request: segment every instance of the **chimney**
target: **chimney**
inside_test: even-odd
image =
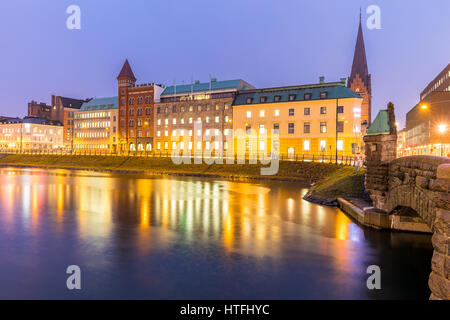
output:
[[[325,77],[324,76],[320,76],[319,79],[319,83],[322,84],[325,82]]]

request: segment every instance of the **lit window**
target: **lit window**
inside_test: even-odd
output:
[[[260,124],[259,127],[259,134],[261,134],[261,135],[265,134],[265,126],[264,124]]]
[[[320,140],[320,151],[326,151],[326,140]]]
[[[219,123],[220,119],[219,116],[216,116],[215,118],[215,122],[218,123]]]
[[[191,150],[192,150],[192,141],[189,141],[188,144],[188,149]]]
[[[167,137],[169,134],[168,130],[165,130],[165,136]]]
[[[168,125],[169,121],[168,119],[165,119],[165,125]]]
[[[264,110],[260,110],[260,117],[264,117],[265,115],[265,111]]]
[[[338,140],[337,143],[337,150],[339,151],[343,151],[344,147],[343,142],[343,140]]]
[[[260,141],[259,146],[259,150],[265,150],[265,142],[264,141]]]
[[[172,149],[177,149],[177,146],[176,142],[173,142],[172,145]]]
[[[247,111],[246,113],[246,117],[249,118],[251,118],[251,111]]]
[[[208,141],[206,141],[206,146],[205,144],[206,150],[208,150],[210,149],[210,142]]]
[[[160,137],[161,135],[161,131],[157,131],[157,137]]]
[[[214,143],[214,149],[217,150],[219,149],[219,143],[220,142],[216,141]]]
[[[180,136],[182,136],[183,138],[184,134],[184,130],[180,130]]]
[[[173,124],[176,125],[177,121],[176,122],[176,118],[173,118]]]
[[[304,151],[309,151],[310,149],[310,140],[304,140],[304,142],[303,147]]]
[[[278,109],[274,111],[274,116],[277,116],[275,117],[279,116],[279,110]]]
[[[161,119],[158,119],[157,124],[160,125],[161,125]]]
[[[224,129],[224,135],[228,135],[229,131],[229,129]]]
[[[205,131],[205,135],[208,136],[210,135],[210,129],[206,129]]]
[[[189,130],[188,133],[191,138],[193,131],[191,130]]]
[[[199,142],[197,142],[197,150],[201,150],[202,148],[202,144],[199,140]]]
[[[189,119],[189,124],[192,124],[193,120],[191,116]]]
[[[173,130],[172,132],[172,136],[176,136],[176,130]]]

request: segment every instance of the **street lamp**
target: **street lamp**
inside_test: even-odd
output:
[[[443,141],[444,133],[446,132],[447,126],[446,124],[439,124],[438,126],[438,130],[441,136],[441,156],[443,156]]]

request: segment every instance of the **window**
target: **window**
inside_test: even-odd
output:
[[[247,111],[246,113],[246,117],[249,118],[251,118],[251,111]]]
[[[265,115],[265,111],[264,110],[260,110],[260,117],[264,117]]]
[[[174,117],[172,123],[173,121],[173,125],[176,125],[177,123],[176,117],[175,119]]]
[[[265,126],[264,124],[260,124],[259,127],[259,134],[261,134],[261,135],[265,134]]]
[[[253,98],[249,97],[247,98],[246,99],[246,104],[251,104],[253,102]]]
[[[279,123],[274,123],[273,126],[273,133],[275,134],[279,134]]]
[[[129,115],[132,116],[134,116],[134,109],[130,109],[129,111]]]
[[[168,141],[164,142],[164,149],[167,150],[168,150],[168,142],[166,142]]]
[[[310,124],[309,122],[305,122],[304,125],[304,133],[305,133],[309,134],[310,132]]]
[[[278,109],[274,111],[274,116],[277,116],[275,117],[279,116],[279,110]]]
[[[320,110],[320,114],[327,114],[327,107],[321,107]]]
[[[290,96],[289,94],[289,101],[294,101],[296,99],[296,95],[295,94],[291,94]]]
[[[320,122],[320,133],[326,133],[327,131],[327,123],[325,122]]]
[[[344,122],[342,121],[338,121],[337,126],[337,132],[341,133],[344,132]]]
[[[180,121],[181,124],[184,124],[185,123],[184,118],[181,118]]]
[[[129,126],[132,127],[134,127],[134,120],[130,120],[129,122]]]
[[[265,141],[260,141],[259,146],[259,150],[263,151],[265,148]]]
[[[304,108],[304,115],[310,115],[310,109],[311,108],[308,107]]]
[[[135,99],[134,98],[130,98],[129,103],[130,105],[134,105]]]
[[[320,95],[320,99],[326,99],[328,95],[327,92],[321,92]]]
[[[246,127],[246,134],[251,134],[251,127],[252,126],[248,125]]]
[[[199,112],[202,111],[202,106],[198,106],[198,108],[197,108]]]
[[[137,114],[139,115],[137,116],[142,116],[142,108],[139,108]]]
[[[260,102],[263,103],[267,102],[267,97],[265,96],[261,96],[260,98]]]
[[[337,113],[344,113],[344,107],[342,106],[338,106],[337,109]]]
[[[215,122],[218,123],[219,123],[220,119],[220,117],[218,116],[215,117]]]
[[[281,96],[278,95],[274,97],[274,101],[277,102],[281,101]]]
[[[185,111],[185,107],[182,106],[180,109],[181,112],[184,112]]]
[[[208,115],[205,119],[205,122],[208,123],[210,122],[210,118]]]
[[[157,150],[160,150],[161,148],[161,143],[159,142],[157,142]]]
[[[310,151],[310,140],[304,140],[303,146],[303,150],[306,151]]]
[[[356,154],[358,151],[358,144],[356,143],[352,143],[351,148],[352,146],[352,154]]]
[[[167,130],[165,130],[164,135],[167,137],[169,135],[169,131]]]
[[[178,135],[176,134],[176,130],[173,130],[172,132],[172,136],[176,137],[174,136]]]
[[[161,131],[157,131],[157,137],[160,137],[161,135]]]
[[[176,106],[173,106],[172,108],[172,112],[175,113],[177,112],[177,110]]]
[[[326,140],[320,140],[320,146],[319,144],[320,148],[320,151],[324,152],[325,150],[326,152]]]
[[[339,151],[343,151],[344,147],[343,142],[343,140],[338,140],[337,143],[337,150]]]
[[[151,102],[151,97],[147,96],[146,99],[146,104],[150,104]]]
[[[151,108],[146,108],[146,115],[151,115]]]
[[[289,123],[288,126],[288,134],[294,134],[294,129],[295,127],[294,123]]]
[[[289,116],[294,116],[295,110],[293,109],[289,109]]]
[[[166,117],[165,121],[165,125],[168,125],[169,123],[169,121]]]
[[[312,94],[310,93],[305,93],[304,96],[304,100],[311,100],[312,96]]]
[[[123,97],[121,100],[121,106],[124,106],[125,104],[125,100]]]
[[[161,112],[161,108],[159,107],[157,107],[157,114],[160,114]]]
[[[157,122],[158,125],[161,125],[161,119],[158,119]]]
[[[121,112],[121,116],[124,117],[125,115],[125,109],[122,109]]]
[[[191,116],[189,119],[189,124],[192,124],[193,123],[193,119]]]
[[[184,137],[184,130],[180,130],[180,136],[183,137]]]

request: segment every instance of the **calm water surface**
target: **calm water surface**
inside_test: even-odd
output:
[[[77,299],[81,298],[200,299],[377,299],[410,298],[427,299],[429,295],[427,284],[432,250],[429,235],[380,232],[361,228],[337,209],[320,206],[301,200],[307,189],[298,183],[276,182],[235,182],[194,178],[163,177],[148,177],[53,170],[2,168],[0,175],[0,298]],[[373,264],[380,265],[382,272],[382,290],[374,292],[366,289],[366,267]],[[77,292],[66,290],[66,267],[75,264],[82,268],[82,290]]]

